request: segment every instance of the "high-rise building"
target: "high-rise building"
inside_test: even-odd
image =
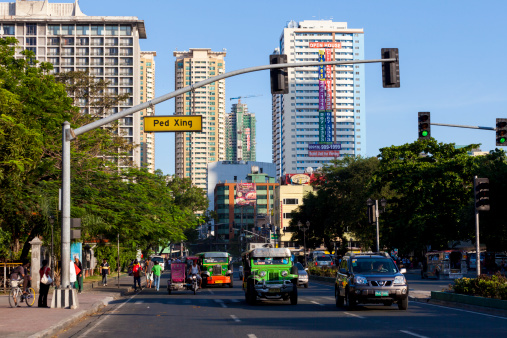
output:
[[[287,173],[302,173],[309,167],[315,169],[336,158],[347,156],[366,156],[365,129],[365,72],[363,64],[310,67],[288,68],[289,93],[274,95],[272,103],[273,161],[277,166],[280,175]],[[314,61],[343,61],[364,59],[364,34],[362,29],[349,29],[346,22],[333,22],[329,20],[307,20],[300,22],[290,21],[282,32],[276,52],[287,55],[288,63]]]
[[[202,115],[202,132],[177,132],[175,136],[175,175],[184,178],[190,178],[193,184],[203,189],[207,189],[207,163],[225,160],[225,80],[221,80],[176,97],[175,103],[175,115]],[[225,72],[225,61],[226,51],[214,52],[206,48],[190,48],[189,51],[174,51],[173,54],[176,58],[175,65],[175,86],[176,90],[186,87]]]
[[[243,103],[239,99],[237,103],[232,105],[230,113],[226,115],[226,161],[256,161],[256,121],[255,114],[249,112],[247,104]]]
[[[140,103],[146,102],[153,99],[155,94],[155,60],[156,52],[152,51],[143,52],[142,50],[140,60]],[[154,105],[140,112],[141,117],[140,146],[141,167],[148,168],[149,172],[154,173],[155,169],[155,140],[154,133],[144,133],[143,120],[144,116],[155,116]]]
[[[77,103],[82,113],[105,115],[112,114],[139,104],[140,68],[140,54],[139,39],[146,39],[145,22],[136,17],[122,16],[86,16],[81,10],[77,0],[73,3],[51,3],[47,0],[39,1],[27,1],[17,0],[10,3],[0,3],[0,37],[15,37],[19,42],[20,47],[34,52],[37,60],[53,63],[55,74],[73,71],[85,71],[95,77],[109,82],[107,92],[111,94],[130,94],[129,98],[105,112],[100,108],[95,107],[85,98],[79,98]],[[140,144],[140,112],[123,117],[118,126],[118,134],[124,136],[129,143]],[[137,166],[140,166],[140,150],[135,149],[126,160]]]

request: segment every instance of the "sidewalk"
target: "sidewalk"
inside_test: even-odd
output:
[[[84,317],[92,314],[102,307],[125,294],[133,291],[133,277],[124,275],[119,278],[120,283],[118,288],[116,276],[108,278],[108,286],[99,286],[97,282],[93,283],[88,283],[84,282],[82,294],[78,294],[79,306],[77,309],[57,309],[37,308],[38,295],[36,295],[36,300],[34,306],[30,308],[24,302],[18,308],[11,308],[8,301],[8,295],[0,294],[0,337],[50,337],[56,333]],[[51,288],[48,297],[48,305],[50,305],[53,292]],[[145,285],[145,277],[142,277],[141,285]]]

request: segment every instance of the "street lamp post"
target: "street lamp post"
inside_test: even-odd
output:
[[[306,249],[306,232],[309,228],[310,224],[310,221],[308,221],[306,222],[306,226],[302,226],[304,225],[299,221],[298,220],[298,225],[299,229],[303,231],[304,235],[304,257],[305,269],[307,266]]]
[[[367,201],[367,207],[372,207],[375,203],[375,208],[374,213],[375,213],[376,233],[376,251],[378,252],[380,251],[379,236],[379,214],[384,211],[385,208],[387,204],[387,200],[383,197],[380,201],[381,206],[383,211],[379,210],[378,203],[379,205],[379,200],[375,200],[369,199]]]

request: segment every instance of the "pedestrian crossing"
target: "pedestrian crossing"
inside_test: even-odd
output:
[[[231,298],[229,299],[207,298],[194,298],[193,299],[191,295],[189,298],[157,298],[141,299],[134,302],[135,305],[147,305],[151,303],[161,303],[171,305],[192,305],[196,306],[209,305],[213,305],[225,307],[230,306],[246,304],[244,299]],[[312,305],[324,306],[329,305],[333,305],[333,307],[335,303],[334,297],[301,297],[301,295],[298,299],[300,303],[306,303]]]

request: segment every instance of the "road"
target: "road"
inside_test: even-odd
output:
[[[255,306],[248,306],[244,300],[244,295],[238,280],[234,288],[210,288],[201,290],[195,295],[188,291],[176,292],[169,296],[165,288],[157,292],[153,289],[146,289],[134,295],[120,299],[96,315],[83,320],[59,335],[59,337],[97,337],[122,336],[157,337],[277,337],[436,337],[477,337],[486,333],[490,336],[503,336],[507,329],[507,317],[498,316],[410,301],[408,311],[399,311],[396,305],[388,307],[382,305],[360,306],[354,311],[336,308],[333,295],[333,286],[311,282],[309,289],[299,288],[299,305],[290,305],[288,301],[264,301]]]

